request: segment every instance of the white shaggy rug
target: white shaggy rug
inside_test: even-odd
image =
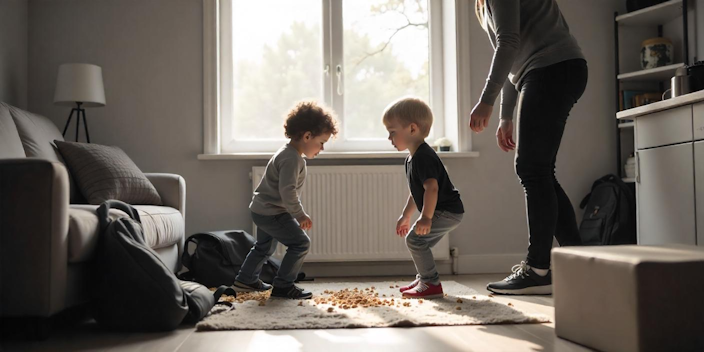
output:
[[[516,309],[510,304],[500,303],[465,286],[452,281],[442,282],[446,297],[430,300],[402,299],[398,286],[408,284],[405,282],[390,282],[338,283],[305,283],[300,286],[314,293],[313,299],[303,301],[273,298],[269,298],[262,294],[257,297],[244,295],[240,297],[259,299],[232,303],[232,307],[216,306],[204,320],[197,324],[197,331],[217,330],[268,330],[291,329],[317,329],[420,326],[543,323],[550,320],[542,314],[529,314]],[[338,295],[354,293],[358,301],[360,296],[367,296],[371,302],[376,297],[383,304],[364,307],[361,302],[353,307],[347,300],[348,305],[332,299],[333,290]]]

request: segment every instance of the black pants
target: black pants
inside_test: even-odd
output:
[[[528,249],[527,264],[533,267],[547,270],[550,266],[550,254],[554,235],[560,246],[581,245],[573,206],[555,176],[555,163],[569,112],[585,90],[588,74],[586,61],[578,59],[561,62],[547,67],[530,71],[522,81],[520,88],[517,135],[517,150],[515,162],[515,169],[525,192],[530,242]]]

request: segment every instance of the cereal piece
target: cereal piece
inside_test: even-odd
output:
[[[446,293],[445,292],[444,297],[447,297],[449,295]]]
[[[267,304],[263,301],[260,301],[258,305],[259,306],[264,306]]]
[[[463,309],[462,308],[458,306],[454,309],[459,310]]]
[[[424,301],[421,299],[419,299],[418,302],[420,304],[422,304]]]
[[[383,297],[387,297],[387,295],[385,294],[383,294]]]
[[[392,288],[393,290],[394,286],[392,285],[388,288]],[[398,287],[397,285],[396,287]]]
[[[492,298],[495,296],[493,294],[489,294],[488,297]]]
[[[472,299],[476,299],[476,296],[473,296]]]
[[[459,298],[458,298],[456,302],[461,304],[462,302],[463,304],[463,300]]]
[[[300,301],[298,304],[298,306],[303,306],[303,301]]]
[[[399,288],[399,285],[395,285],[395,288]]]
[[[513,304],[509,302],[508,305],[509,306],[513,307],[514,305]]]
[[[326,310],[330,313],[332,313],[334,310],[335,309],[331,307]]]

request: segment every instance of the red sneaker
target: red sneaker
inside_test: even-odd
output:
[[[410,298],[424,298],[428,299],[433,298],[441,298],[444,296],[442,286],[440,282],[438,285],[434,285],[427,283],[419,282],[417,286],[407,291],[403,292],[403,297]]]
[[[416,277],[416,279],[408,285],[400,288],[400,292],[402,292],[402,293],[408,290],[412,289],[416,287],[420,281],[420,277]]]

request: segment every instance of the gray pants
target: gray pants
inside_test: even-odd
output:
[[[411,255],[418,273],[418,277],[422,282],[437,285],[440,281],[439,273],[437,271],[433,255],[431,249],[447,234],[459,226],[464,214],[457,214],[442,210],[434,212],[430,233],[420,236],[416,234],[415,227],[410,231],[406,237],[406,243]]]
[[[247,284],[258,282],[264,262],[275,252],[277,243],[281,243],[287,247],[287,251],[283,259],[279,270],[273,282],[274,287],[290,287],[294,282],[302,266],[304,259],[310,248],[310,238],[300,227],[299,223],[288,213],[280,214],[272,216],[262,215],[252,212],[251,215],[254,222],[257,226],[256,243],[247,256],[236,278],[237,281]]]

